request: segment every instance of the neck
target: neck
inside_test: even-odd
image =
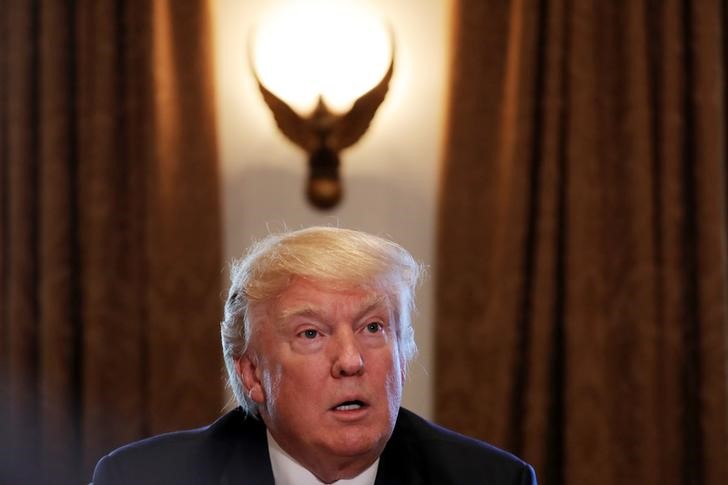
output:
[[[285,444],[285,439],[278,438],[269,428],[269,437],[273,439],[273,446],[313,474],[320,481],[328,484],[343,479],[351,479],[359,475],[375,463],[381,453],[379,449],[357,456],[338,456],[324,450],[317,450],[310,447],[303,448]],[[303,453],[297,453],[296,449],[304,449]]]

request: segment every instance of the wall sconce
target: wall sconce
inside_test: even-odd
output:
[[[385,98],[394,69],[394,41],[392,32],[379,18],[362,9],[362,5],[337,1],[326,2],[290,3],[272,13],[267,20],[256,27],[249,44],[249,58],[251,69],[265,102],[272,112],[277,126],[288,139],[307,153],[309,169],[306,191],[307,199],[318,209],[332,209],[341,199],[343,191],[339,172],[341,151],[355,144],[366,132],[378,108]]]

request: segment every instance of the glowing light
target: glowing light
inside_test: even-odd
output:
[[[391,49],[389,33],[383,20],[359,2],[340,0],[292,1],[284,2],[261,19],[253,33],[252,60],[260,78],[267,88],[303,113],[311,112],[320,94],[332,110],[345,111],[359,97],[379,82],[389,66]]]

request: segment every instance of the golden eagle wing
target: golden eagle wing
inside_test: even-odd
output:
[[[295,144],[308,152],[312,151],[316,148],[317,138],[309,121],[298,114],[284,101],[278,97],[265,87],[254,72],[255,77],[264,100],[272,112],[277,125],[283,134],[291,141]]]
[[[368,128],[378,108],[385,98],[393,72],[394,64],[394,55],[393,55],[388,69],[381,81],[374,87],[356,100],[349,112],[341,116],[337,121],[328,140],[329,146],[337,152],[354,144],[361,138]]]

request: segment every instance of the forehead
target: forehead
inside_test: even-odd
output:
[[[374,307],[389,309],[390,300],[383,289],[367,285],[343,285],[299,279],[295,279],[278,297],[272,300],[268,306],[269,316],[279,319],[284,319],[292,315],[303,313],[321,313],[329,311],[348,310],[359,310]]]

